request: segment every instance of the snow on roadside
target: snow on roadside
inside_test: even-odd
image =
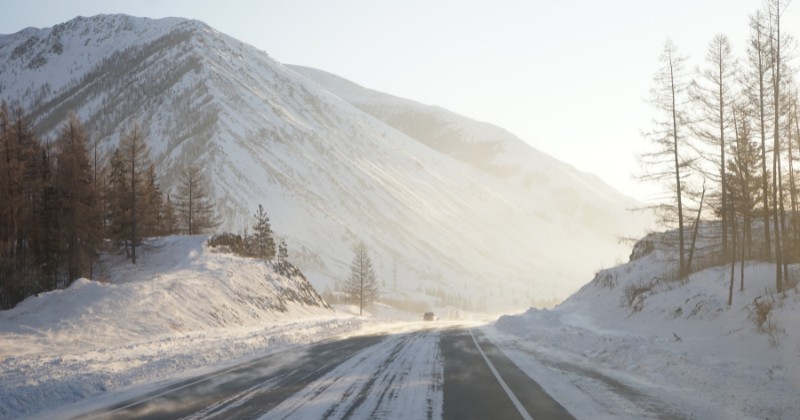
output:
[[[795,287],[782,294],[774,294],[774,265],[755,262],[745,263],[745,290],[740,292],[738,266],[732,307],[726,304],[731,267],[711,268],[692,274],[686,283],[653,280],[667,272],[668,253],[657,250],[627,264],[598,273],[594,280],[553,310],[532,309],[520,315],[502,317],[486,329],[489,336],[524,370],[578,417],[605,418],[657,418],[662,416],[696,418],[800,418],[800,331],[793,326],[800,325],[800,291]],[[756,302],[774,302],[769,319],[773,326],[771,335],[759,329],[754,321]],[[636,311],[629,305],[625,295],[634,286],[648,286],[633,301]],[[795,278],[800,267],[794,265],[791,269]]]
[[[153,387],[159,388],[172,382],[217,370],[293,346],[314,342],[343,333],[349,333],[362,327],[364,321],[350,317],[329,318],[274,323],[260,327],[215,329],[179,335],[165,335],[152,339],[125,345],[96,348],[87,347],[85,351],[63,354],[56,349],[52,352],[19,358],[6,358],[0,365],[0,392],[3,396],[0,402],[0,418],[14,418],[31,415],[62,417],[63,413],[73,410],[75,415],[85,412],[90,405],[102,406],[139,395]]]
[[[0,312],[0,419],[54,413],[62,417],[65,405],[85,405],[86,399],[116,395],[121,398],[153,383],[198,374],[295,345],[308,343],[361,329],[368,321],[331,310],[308,289],[304,278],[283,276],[273,271],[268,264],[206,249],[205,237],[170,237],[151,240],[140,251],[140,264],[133,266],[120,257],[106,257],[100,271],[108,276],[108,283],[80,279],[67,289],[54,291],[30,298],[10,310]]]

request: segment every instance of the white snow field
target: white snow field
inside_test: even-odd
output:
[[[663,234],[649,236],[645,239],[656,246],[653,251],[631,262],[598,273],[594,280],[553,310],[531,309],[524,314],[502,317],[485,331],[514,361],[578,418],[700,418],[705,419],[800,418],[800,293],[796,286],[783,293],[775,293],[775,269],[773,264],[746,262],[744,291],[740,291],[740,270],[737,262],[732,306],[727,306],[730,266],[705,269],[690,275],[685,284],[662,280],[675,264],[674,254],[665,248]],[[757,327],[756,302],[773,305],[761,327]],[[800,266],[790,266],[791,277],[797,279]]]
[[[217,252],[206,247],[203,235],[150,239],[139,251],[139,265],[126,263],[123,256],[105,257],[100,263],[103,282],[80,279],[68,288],[29,298],[13,309],[0,312],[0,418],[16,418],[34,415],[62,417],[67,413],[85,411],[93,396],[104,396],[103,404],[163,386],[178,379],[194,376],[292,346],[358,330],[370,322],[347,313],[335,312],[306,289],[306,280],[278,275],[264,262]],[[305,298],[307,302],[291,301],[292,296]]]

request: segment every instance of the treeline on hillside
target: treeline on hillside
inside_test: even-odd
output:
[[[787,1],[769,0],[749,18],[748,40],[740,57],[736,57],[726,35],[717,35],[710,42],[704,64],[693,74],[687,71],[686,59],[671,41],[666,42],[660,59],[661,67],[653,80],[652,103],[658,112],[651,131],[645,134],[654,148],[640,158],[647,171],[642,179],[660,182],[668,187],[669,198],[657,207],[665,224],[678,227],[676,277],[682,279],[702,264],[697,260],[700,253],[711,258],[715,264],[753,258],[774,262],[777,268],[776,288],[779,292],[789,283],[787,263],[800,261],[800,216],[798,212],[797,157],[800,153],[800,117],[798,113],[798,95],[797,70],[788,62],[795,43],[784,31],[782,17]],[[703,220],[714,220],[712,240],[697,240],[703,229],[698,229]],[[733,274],[731,274],[729,304],[733,287]],[[699,247],[712,243],[711,251]],[[742,273],[739,288],[745,287]]]
[[[122,133],[119,146],[106,156],[99,156],[97,140],[93,141],[75,114],[70,114],[60,127],[55,138],[49,141],[41,141],[33,130],[32,123],[21,108],[11,111],[5,102],[0,107],[0,246],[0,309],[10,308],[30,295],[67,286],[80,277],[91,277],[99,251],[106,239],[124,249],[131,261],[136,264],[136,249],[144,237],[181,233],[194,234],[203,232],[217,225],[206,176],[199,170],[191,166],[181,174],[174,198],[162,193],[144,134],[137,124]]]

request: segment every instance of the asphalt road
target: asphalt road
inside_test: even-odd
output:
[[[336,341],[327,341],[274,354],[231,368],[174,384],[164,389],[87,414],[81,418],[103,419],[132,418],[154,419],[173,418],[234,418],[238,419],[345,418],[407,418],[411,419],[438,418],[440,413],[443,419],[571,419],[571,415],[476,330],[457,328],[426,328],[410,332],[352,337]]]
[[[495,346],[474,330],[452,329],[442,333],[441,344],[444,361],[444,394],[443,419],[464,419],[570,419],[574,417],[551,397],[532,379],[520,370]]]

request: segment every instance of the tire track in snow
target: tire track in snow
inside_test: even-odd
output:
[[[112,405],[104,410],[88,413],[81,417],[96,419],[117,418],[184,418],[190,416],[200,418],[235,418],[240,419],[257,418],[289,397],[349,359],[350,355],[384,340],[384,335],[357,336],[344,340],[327,340],[311,346],[299,347],[274,354],[223,370],[187,380],[131,400]]]
[[[443,365],[439,345],[440,332],[428,330],[390,336],[385,340],[362,350],[349,359],[267,413],[264,418],[298,419],[313,418],[336,419],[345,418],[397,419],[416,418],[441,419]]]
[[[307,354],[299,364],[286,368],[280,378],[276,381],[268,381],[265,386],[243,395],[241,399],[230,400],[226,408],[203,418],[215,418],[226,419],[230,418],[245,419],[252,419],[260,417],[286,399],[303,389],[308,384],[317,380],[347,360],[350,354],[358,352],[383,340],[384,336],[360,336],[341,341],[332,341],[310,348]]]
[[[554,358],[527,346],[516,345],[512,343],[502,343],[504,348],[514,360],[514,351],[522,353],[537,361],[546,368],[559,372],[567,378],[569,383],[593,400],[596,404],[605,408],[611,417],[622,415],[643,418],[650,418],[668,420],[685,419],[690,418],[685,413],[632,384],[627,384],[587,365]]]

